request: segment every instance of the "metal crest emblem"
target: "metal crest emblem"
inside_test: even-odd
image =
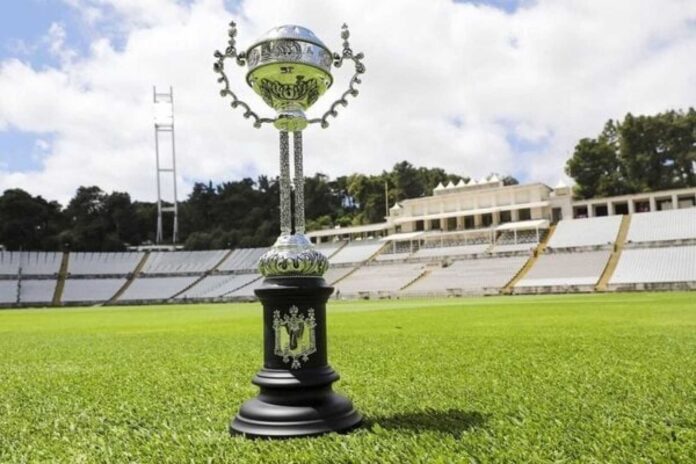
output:
[[[316,352],[316,336],[315,331],[316,323],[313,308],[307,309],[307,315],[300,314],[297,306],[292,305],[289,310],[289,314],[284,314],[282,318],[279,310],[274,311],[273,326],[275,337],[275,345],[274,354],[283,358],[283,362],[287,363],[291,361],[291,369],[298,369],[302,366],[302,362],[307,362],[310,355]]]

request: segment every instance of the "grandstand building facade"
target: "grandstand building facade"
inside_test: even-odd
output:
[[[352,240],[379,237],[397,241],[418,239],[422,242],[442,238],[448,241],[464,241],[467,236],[474,237],[487,233],[488,237],[494,237],[496,232],[513,231],[548,230],[549,226],[562,220],[610,216],[688,208],[696,206],[696,188],[692,188],[581,200],[573,200],[571,188],[560,182],[554,189],[542,183],[506,185],[495,176],[488,180],[441,184],[436,187],[431,196],[405,200],[394,205],[383,223],[331,229],[311,232],[307,235],[315,244],[340,240]]]
[[[540,183],[506,186],[496,177],[488,181],[439,185],[431,196],[406,200],[394,205],[384,223],[317,231],[308,234],[332,265],[324,277],[342,297],[373,298],[483,294],[512,294],[638,290],[696,289],[696,188],[573,201],[570,188],[561,184],[553,188]],[[231,250],[181,251],[144,250],[120,253],[48,252],[0,252],[0,307],[251,300],[262,279],[255,266],[266,248]]]

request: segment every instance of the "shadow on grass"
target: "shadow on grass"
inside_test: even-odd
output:
[[[445,410],[446,411],[429,410],[391,415],[392,416],[374,417],[366,418],[364,424],[373,431],[381,429],[398,430],[409,430],[418,432],[427,431],[432,431],[450,434],[457,437],[470,430],[484,426],[487,420],[487,416],[477,411],[464,411],[455,409]]]

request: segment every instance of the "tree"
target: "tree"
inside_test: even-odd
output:
[[[48,202],[40,196],[34,197],[22,189],[8,189],[0,197],[0,244],[4,245],[8,250],[15,250],[24,249],[39,250],[56,249],[59,245],[58,234],[63,226],[62,218],[60,212],[62,207],[56,202]]]
[[[628,113],[622,122],[609,120],[597,138],[583,138],[578,143],[571,158],[566,162],[566,173],[576,180],[575,195],[581,198],[589,198],[696,186],[696,111],[691,107],[687,112],[670,111],[652,116],[634,116]]]

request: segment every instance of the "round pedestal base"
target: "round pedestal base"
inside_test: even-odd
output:
[[[297,378],[287,371],[263,369],[254,379],[254,383],[261,387],[261,392],[258,397],[246,401],[230,425],[230,432],[243,434],[252,437],[269,437],[278,438],[317,435],[329,432],[347,431],[357,426],[362,421],[362,417],[354,408],[350,400],[332,391],[331,384],[338,376],[330,367],[312,373],[304,373],[303,377],[310,374],[311,378]]]
[[[229,426],[230,434],[240,433],[252,437],[282,438],[317,435],[329,432],[347,431],[359,425],[362,419],[349,399],[332,391],[332,383],[338,380],[340,376],[328,365],[326,353],[325,303],[333,289],[325,284],[323,279],[315,277],[268,277],[256,292],[264,307],[264,366],[251,381],[261,389],[259,395],[245,402]],[[298,329],[293,333],[295,350],[302,348],[304,352],[290,351],[290,329]]]

